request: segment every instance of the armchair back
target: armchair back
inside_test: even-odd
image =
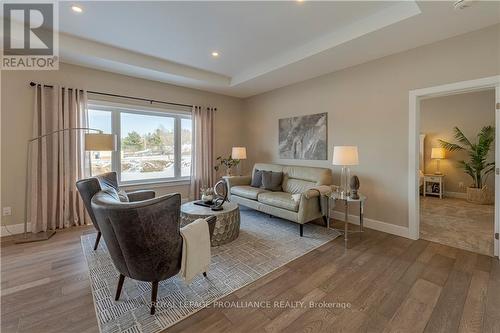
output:
[[[178,273],[181,265],[182,237],[180,233],[180,213],[181,197],[179,193],[171,194],[148,200],[136,202],[120,202],[115,189],[107,189],[97,193],[92,200],[92,208],[94,212],[112,259],[118,271],[123,275],[140,281],[160,281],[168,278]]]

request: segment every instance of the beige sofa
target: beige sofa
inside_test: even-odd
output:
[[[224,177],[228,185],[228,192],[231,201],[265,213],[295,222],[299,224],[300,236],[303,236],[303,224],[322,217],[325,218],[322,212],[320,203],[321,198],[319,189],[329,189],[332,182],[332,173],[331,169],[323,168],[258,163],[257,163],[253,166],[252,177],[255,169],[278,172],[283,172],[282,192],[274,192],[263,189],[250,186],[251,182],[251,176],[242,176]]]

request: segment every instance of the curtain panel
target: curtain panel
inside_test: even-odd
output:
[[[214,120],[216,109],[209,107],[205,108],[198,106],[194,106],[192,110],[193,130],[192,170],[191,175],[191,184],[190,193],[192,198],[196,200],[200,198],[200,187],[213,187],[215,176],[213,166],[214,168]]]
[[[90,221],[75,185],[76,181],[84,177],[85,156],[84,151],[84,132],[80,130],[70,130],[50,135],[35,141],[28,145],[28,153],[27,216],[33,232],[37,232],[86,224]],[[56,86],[52,88],[39,85],[35,89],[35,96],[33,114],[33,138],[59,130],[87,126],[87,93],[83,90]]]

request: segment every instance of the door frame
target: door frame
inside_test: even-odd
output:
[[[495,89],[496,93],[495,118],[496,127],[495,150],[495,161],[500,168],[500,117],[499,112],[496,108],[500,102],[500,75],[494,76],[471,80],[457,82],[409,91],[409,144],[408,167],[409,179],[408,177],[409,237],[412,239],[419,239],[420,219],[419,178],[418,174],[419,166],[419,158],[420,112],[420,101],[424,99],[487,89]],[[495,232],[499,232],[500,228],[500,182],[499,175],[495,173]],[[494,255],[499,257],[499,241],[495,239],[494,244]]]

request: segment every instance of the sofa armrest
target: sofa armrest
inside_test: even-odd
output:
[[[130,202],[134,202],[152,199],[153,198],[155,198],[155,191],[149,190],[138,190],[136,191],[127,192],[127,198],[128,196]]]
[[[228,192],[229,192],[231,187],[235,186],[250,185],[251,183],[251,176],[224,176],[223,178],[226,182],[228,188]]]
[[[331,186],[325,185],[320,185],[309,189],[302,193],[308,199],[331,194],[332,190]]]
[[[305,223],[315,219],[322,216],[321,201],[322,197],[318,191],[312,191],[310,197],[306,197],[307,190],[301,194],[299,205],[298,216],[298,223]]]

